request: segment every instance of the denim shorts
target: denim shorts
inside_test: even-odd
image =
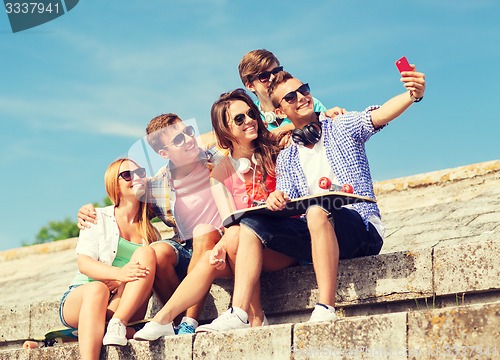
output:
[[[71,326],[66,323],[63,316],[63,307],[66,299],[70,292],[77,288],[77,287],[81,285],[82,284],[77,284],[79,285],[73,285],[69,286],[68,290],[64,293],[60,302],[59,311],[59,315],[61,323],[65,326],[69,328],[71,328]]]
[[[192,256],[192,240],[188,240],[181,244],[177,241],[170,239],[165,239],[157,242],[162,242],[167,244],[171,246],[174,250],[176,254],[176,261],[175,270],[180,282],[184,279],[187,274],[187,270]]]
[[[247,216],[239,223],[249,228],[261,241],[263,246],[302,261],[312,262],[311,239],[307,224],[305,217],[297,218],[284,218],[262,215]],[[332,225],[334,227],[339,247],[340,259],[345,259],[378,254],[384,242],[373,225],[369,223],[367,228],[360,215],[354,210],[346,208],[342,208],[330,213]]]

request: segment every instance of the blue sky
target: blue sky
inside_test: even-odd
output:
[[[367,147],[374,180],[382,180],[497,159],[500,155],[498,102],[500,97],[497,75],[500,56],[500,3],[494,0],[418,1],[286,1],[248,2],[224,0],[150,1],[110,1],[84,0],[66,15],[32,29],[12,34],[6,13],[0,12],[0,143],[3,198],[1,210],[0,251],[33,242],[39,229],[50,221],[74,218],[81,204],[102,200],[105,195],[103,173],[109,163],[126,152],[141,137],[150,119],[161,113],[174,112],[186,119],[194,117],[201,132],[211,130],[209,108],[220,93],[241,86],[236,68],[242,56],[252,49],[266,48],[274,52],[287,70],[311,86],[312,93],[328,107],[338,105],[351,110],[363,110],[367,105],[380,104],[404,90],[393,62],[404,54],[427,76],[426,97],[368,142]]]

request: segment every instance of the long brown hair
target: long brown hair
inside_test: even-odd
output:
[[[140,167],[135,161],[127,158],[119,158],[111,163],[108,167],[104,175],[104,179],[106,191],[111,202],[116,206],[120,205],[121,196],[118,184],[118,178],[121,165],[127,161],[131,162]],[[152,214],[152,211],[147,200],[148,192],[147,190],[140,200],[138,216],[139,214],[139,231],[143,239],[149,244],[155,241],[159,240],[159,233],[149,220]]]
[[[230,92],[222,94],[219,98],[213,105],[211,109],[211,121],[217,138],[218,144],[221,148],[233,151],[235,144],[238,144],[238,140],[231,132],[228,125],[230,104],[235,101],[242,101],[247,104],[254,113],[258,114],[257,119],[258,125],[257,138],[252,141],[254,148],[254,153],[258,164],[262,167],[263,173],[261,181],[264,184],[267,175],[275,176],[275,162],[280,149],[278,142],[267,129],[260,115],[260,111],[244,89],[239,88]]]

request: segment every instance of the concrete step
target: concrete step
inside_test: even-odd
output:
[[[499,344],[498,323],[500,288],[499,230],[500,226],[500,160],[375,183],[378,201],[387,229],[384,246],[379,256],[349,260],[340,262],[337,307],[341,320],[334,324],[309,325],[299,323],[307,319],[317,298],[317,287],[312,267],[297,267],[262,276],[262,294],[264,309],[273,327],[222,334],[177,337],[150,343],[135,343],[120,349],[112,347],[103,351],[103,359],[152,358],[264,358],[310,359],[325,358],[395,358],[399,359],[456,358],[500,359],[495,345]],[[0,252],[0,359],[78,359],[78,344],[29,351],[20,349],[23,340],[34,337],[60,325],[57,313],[59,299],[76,271],[75,238],[51,243]],[[228,308],[231,298],[232,280],[214,283],[202,319],[207,322]],[[150,310],[153,315],[160,305],[153,299]],[[405,357],[399,354],[403,349],[408,349]]]
[[[500,299],[493,303],[463,306],[454,306],[440,309],[426,308],[420,310],[365,316],[344,317],[333,323],[310,324],[304,323],[273,325],[267,327],[208,334],[187,335],[163,338],[151,343],[131,340],[127,346],[102,348],[101,359],[231,359],[316,359],[435,359],[500,359]],[[14,349],[0,351],[0,360],[9,359],[79,359],[77,343],[41,349]]]
[[[383,254],[376,256],[340,261],[339,270],[339,282],[336,308],[344,317],[391,313],[417,309],[427,306],[450,306],[456,304],[477,304],[489,302],[500,297],[500,258],[491,255],[500,253],[500,242],[492,240],[475,243],[469,243],[447,247]],[[298,266],[262,276],[262,298],[263,306],[271,324],[304,321],[317,301],[318,291],[312,266]],[[0,307],[0,348],[19,347],[24,340],[38,336],[55,327],[60,327],[57,309],[60,301],[55,300],[25,305]],[[202,322],[211,320],[228,308],[230,304],[233,285],[232,280],[222,280],[213,285],[202,318]],[[161,305],[153,299],[151,303],[150,316],[154,315]]]

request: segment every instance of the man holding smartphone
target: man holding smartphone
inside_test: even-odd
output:
[[[422,100],[425,90],[425,74],[415,71],[415,66],[411,64],[411,71],[401,71],[402,81],[407,91],[390,99],[381,106],[371,106],[360,112],[348,112],[333,119],[327,117],[314,111],[309,86],[286,72],[277,73],[269,87],[269,94],[278,116],[284,116],[290,119],[295,127],[292,134],[293,144],[279,153],[276,168],[277,184],[275,192],[271,193],[266,202],[270,209],[278,211],[284,207],[288,198],[295,198],[317,193],[314,185],[327,169],[329,177],[337,180],[331,182],[352,184],[356,194],[375,198],[370,170],[364,144],[374,134],[400,115],[413,104]],[[296,257],[300,254],[294,249],[273,249],[272,240],[265,237],[269,232],[262,230],[270,227],[283,229],[294,228],[288,222],[293,222],[309,230],[310,237],[303,240],[310,244],[311,251],[300,260],[312,260],[318,285],[319,299],[309,321],[324,321],[336,319],[334,306],[337,286],[338,259],[344,259],[379,254],[383,243],[384,229],[377,203],[357,203],[350,208],[344,207],[331,213],[327,210],[317,206],[310,207],[306,213],[305,219],[268,219],[256,216],[243,219],[241,224],[252,229],[256,235],[272,249]]]
[[[318,180],[326,175],[334,184],[353,184],[355,194],[375,198],[365,145],[369,138],[423,97],[425,89],[425,74],[418,72],[411,66],[412,71],[403,71],[401,80],[408,91],[394,97],[381,106],[371,106],[360,112],[348,112],[332,119],[324,114],[315,112],[313,99],[308,85],[284,71],[274,74],[269,87],[269,95],[278,117],[290,119],[294,127],[291,135],[293,143],[279,153],[276,166],[277,190],[270,194],[266,202],[269,209],[278,211],[284,208],[288,199],[319,193]],[[337,319],[334,308],[337,286],[338,260],[379,254],[383,243],[384,229],[377,203],[359,203],[349,207],[343,207],[329,211],[317,205],[309,207],[302,218],[285,218],[262,215],[253,215],[243,218],[240,223],[240,233],[246,231],[246,241],[238,244],[238,254],[248,254],[251,247],[262,246],[300,260],[313,263],[319,291],[318,301],[308,322],[333,321]],[[200,327],[197,331],[220,331],[242,328],[247,314],[243,309],[232,307],[230,313],[226,312],[210,324]],[[252,277],[260,273],[262,264],[247,258],[243,277],[238,277],[242,288],[259,280]],[[293,244],[282,240],[301,239]],[[250,293],[248,287],[243,293]]]

